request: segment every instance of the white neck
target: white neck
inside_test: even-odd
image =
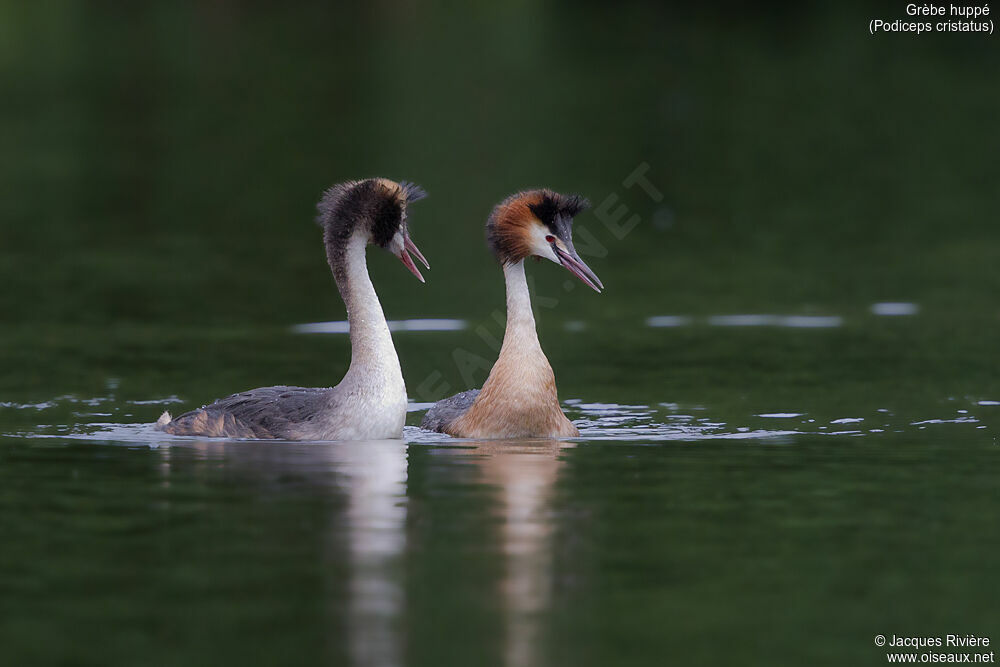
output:
[[[505,335],[500,354],[501,358],[508,355],[517,354],[521,356],[534,351],[542,353],[537,336],[535,320],[533,315],[528,287],[526,279],[523,260],[503,267],[506,286],[507,316]]]
[[[354,384],[371,388],[379,393],[400,391],[405,392],[400,366],[385,317],[367,269],[366,254],[367,239],[359,232],[349,239],[343,255],[343,284],[338,284],[347,309],[352,349],[351,365],[345,378]]]
[[[540,346],[535,327],[523,262],[503,267],[507,291],[507,321],[503,344],[498,358],[480,392],[470,409],[449,426],[449,434],[478,438],[577,435],[576,430],[560,409],[553,372]]]

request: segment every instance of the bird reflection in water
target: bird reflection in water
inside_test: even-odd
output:
[[[560,454],[575,445],[555,440],[456,441],[448,446],[409,445],[399,440],[334,443],[273,443],[211,440],[172,442],[161,445],[163,484],[168,485],[174,458],[170,450],[179,447],[194,449],[198,464],[224,465],[228,474],[280,492],[292,479],[296,487],[338,496],[331,504],[327,535],[322,536],[320,558],[346,560],[349,581],[327,585],[325,607],[332,623],[345,631],[329,633],[331,644],[346,639],[346,646],[330,647],[331,655],[342,654],[345,647],[353,665],[400,665],[406,663],[407,609],[432,607],[427,601],[415,603],[406,597],[431,588],[407,582],[406,560],[421,557],[408,551],[408,478],[411,448],[422,450],[420,460],[444,464],[447,470],[471,472],[479,483],[491,490],[490,516],[482,516],[484,525],[496,526],[495,542],[503,559],[502,576],[493,584],[505,627],[495,636],[503,636],[504,665],[523,667],[545,663],[539,652],[545,642],[546,614],[551,602],[554,540],[553,491],[564,462]]]

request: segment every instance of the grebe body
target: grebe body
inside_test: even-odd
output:
[[[579,257],[572,243],[572,220],[588,203],[579,197],[562,195],[548,190],[533,190],[512,195],[495,208],[487,223],[487,241],[503,268],[506,287],[507,317],[504,339],[499,356],[481,390],[466,391],[436,403],[423,418],[422,428],[465,438],[575,437],[580,433],[564,414],[559,404],[554,373],[539,343],[525,274],[524,261],[531,256],[542,257],[562,265],[586,284],[599,292],[604,285]]]
[[[352,351],[351,365],[339,385],[322,389],[284,386],[265,387],[235,394],[174,418],[165,412],[155,424],[158,429],[174,435],[299,440],[357,440],[401,438],[408,399],[398,359],[379,300],[366,267],[366,248],[371,243],[394,253],[419,280],[424,281],[410,256],[411,252],[426,266],[426,261],[409,237],[406,206],[426,195],[419,187],[379,178],[338,184],[329,189],[317,206],[328,262],[347,310]]]

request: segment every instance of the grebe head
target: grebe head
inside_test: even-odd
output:
[[[423,277],[410,256],[411,252],[427,269],[430,265],[410,238],[407,219],[407,206],[427,195],[418,185],[406,182],[397,182],[383,178],[372,178],[360,181],[351,181],[335,185],[326,191],[317,206],[318,213],[317,222],[324,228],[324,239],[331,265],[337,265],[349,239],[357,233],[361,233],[367,241],[391,252],[423,283]]]
[[[599,292],[604,288],[598,276],[579,258],[572,241],[572,225],[574,216],[589,206],[589,201],[577,195],[563,195],[547,189],[537,189],[513,194],[495,207],[487,222],[487,240],[493,252],[502,265],[513,264],[530,256],[546,258],[563,266],[587,285]]]

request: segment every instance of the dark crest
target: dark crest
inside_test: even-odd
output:
[[[369,224],[373,243],[385,248],[406,220],[406,205],[427,195],[418,185],[405,182],[397,184],[386,179],[374,178],[361,181],[352,181],[336,185],[328,189],[317,205],[318,215],[316,220],[324,228],[324,238],[328,248],[342,249],[359,224]]]
[[[589,202],[584,198],[577,195],[563,195],[549,191],[543,191],[540,201],[534,204],[530,204],[529,208],[539,220],[547,226],[552,233],[566,243],[571,245],[573,217],[589,206]]]
[[[425,198],[427,194],[425,190],[419,186],[411,182],[406,181],[402,181],[399,183],[402,195],[408,204]]]
[[[585,198],[575,195],[563,195],[547,189],[536,189],[516,193],[508,197],[494,208],[487,222],[486,228],[488,244],[501,264],[513,263],[530,255],[529,230],[535,218],[548,227],[552,234],[562,239],[567,244],[571,243],[573,217],[590,205]]]
[[[571,219],[579,213],[589,207],[589,202],[583,197],[576,195],[563,195],[548,191],[542,191],[541,198],[537,203],[529,204],[529,208],[539,220],[554,230],[553,226],[559,217]]]

